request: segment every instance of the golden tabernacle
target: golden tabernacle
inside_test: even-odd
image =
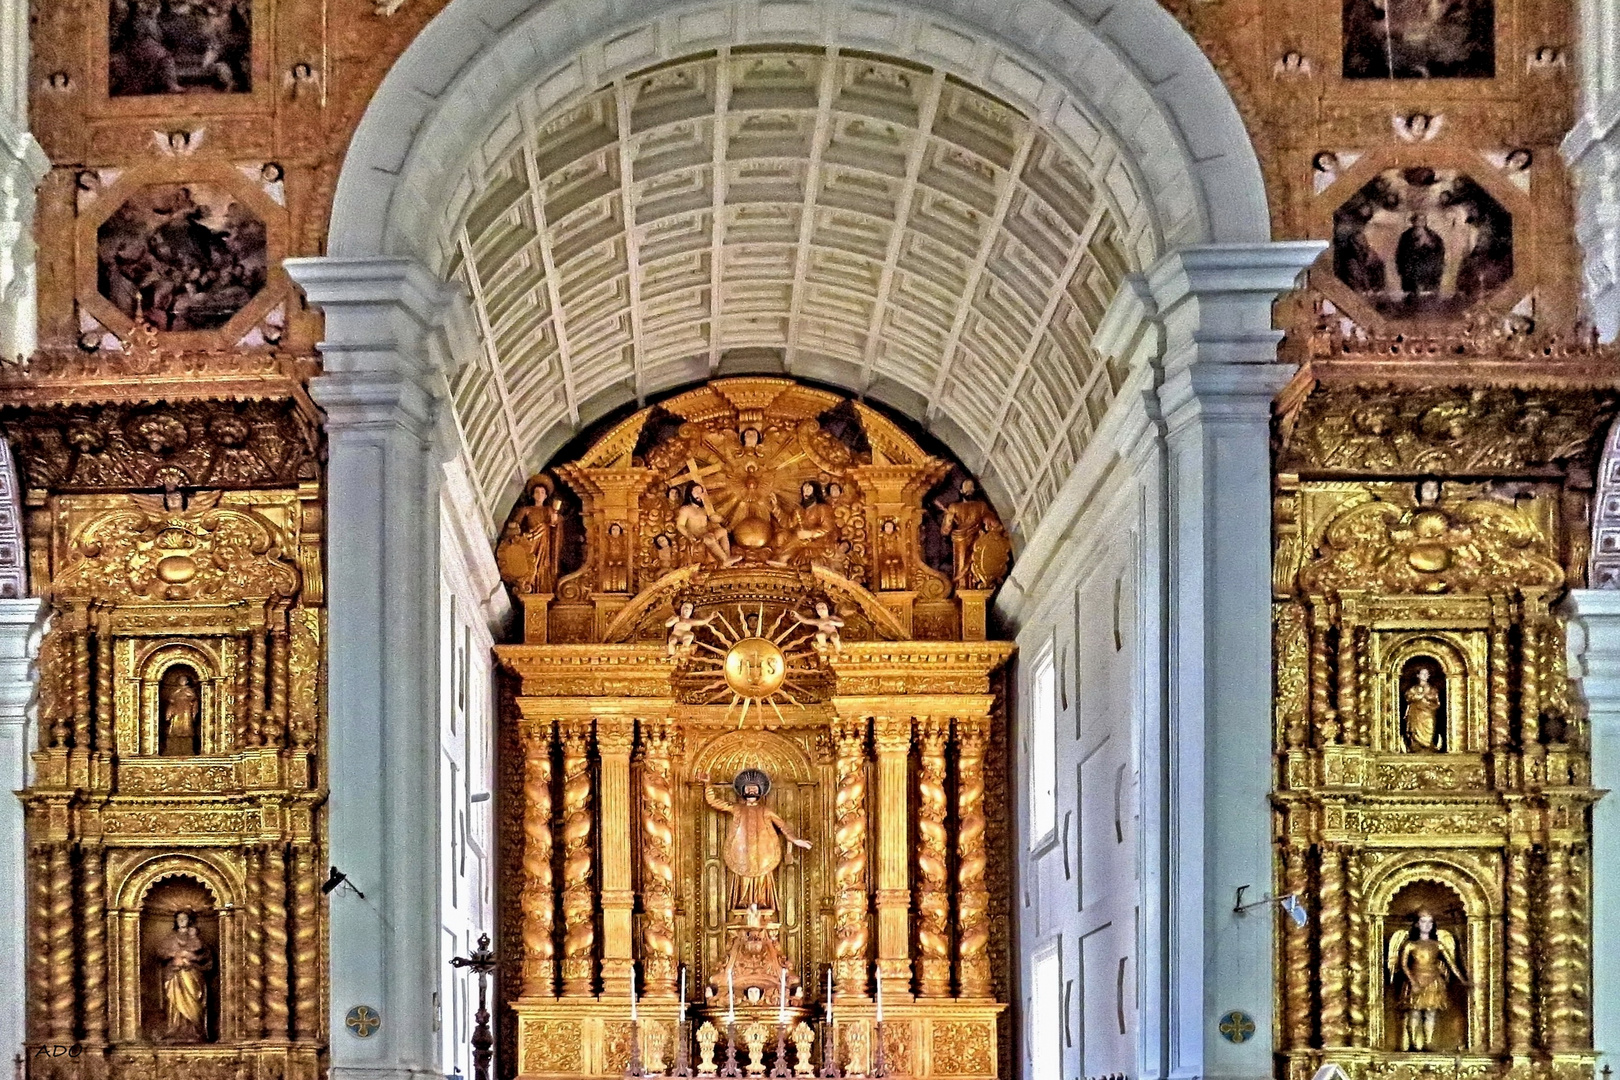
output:
[[[522,868],[502,899],[508,999],[508,1038],[523,1078],[622,1075],[633,1053],[650,1076],[687,1066],[693,1075],[812,1075],[833,1057],[845,1075],[988,1078],[1007,1068],[1006,805],[986,798],[987,775],[1006,777],[1001,672],[1012,646],[985,640],[987,603],[1009,566],[1007,533],[970,478],[867,406],[781,379],[741,378],[718,381],[636,414],[609,430],[581,457],[535,479],[503,531],[497,562],[522,604],[526,643],[497,649],[513,689],[508,727],[507,848]]]

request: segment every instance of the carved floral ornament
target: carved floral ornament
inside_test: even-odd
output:
[[[1398,594],[1482,594],[1555,589],[1564,582],[1563,570],[1549,554],[1552,544],[1539,525],[1516,505],[1487,496],[1441,497],[1439,481],[1425,481],[1414,499],[1404,504],[1373,496],[1353,502],[1327,525],[1313,555],[1300,572],[1299,583],[1305,592],[1319,595],[1349,589]]]
[[[190,510],[170,510],[159,497],[131,495],[129,509],[112,511],[90,521],[71,539],[67,564],[52,584],[54,594],[61,598],[210,601],[296,596],[299,588],[299,571],[283,550],[278,526],[249,508],[219,504],[219,493],[194,498]]]

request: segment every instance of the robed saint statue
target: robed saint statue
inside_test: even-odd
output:
[[[730,873],[730,906],[733,911],[757,907],[760,911],[775,911],[778,906],[775,874],[783,858],[783,838],[796,847],[810,849],[810,842],[795,835],[785,821],[763,803],[772,785],[768,775],[760,769],[744,769],[737,774],[731,784],[736,796],[736,802],[725,802],[712,792],[708,774],[700,773],[695,776],[703,785],[705,801],[714,809],[730,816],[723,851],[723,859]]]

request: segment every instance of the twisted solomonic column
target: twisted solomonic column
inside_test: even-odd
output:
[[[1326,844],[1321,847],[1320,889],[1320,966],[1321,1000],[1320,1017],[1322,1042],[1325,1047],[1341,1047],[1350,1045],[1348,988],[1349,978],[1347,893],[1344,852],[1335,844]]]
[[[645,975],[645,993],[650,997],[674,997],[676,985],[674,833],[671,747],[672,737],[667,722],[648,720],[641,725],[642,913],[642,958]]]
[[[1310,926],[1297,924],[1290,918],[1284,921],[1285,988],[1284,993],[1285,1008],[1286,1044],[1289,1049],[1302,1050],[1310,1049],[1312,1034],[1312,999],[1313,971]],[[1309,895],[1309,847],[1301,841],[1291,839],[1284,851],[1284,880],[1286,889],[1302,904]]]
[[[274,843],[267,846],[263,862],[263,879],[262,898],[264,934],[264,1022],[266,1039],[281,1040],[288,1038],[290,1013],[288,936],[287,923],[287,884],[285,849],[281,843]]]
[[[299,843],[293,849],[292,973],[293,983],[293,1035],[299,1042],[319,1039],[321,990],[319,915],[317,897],[318,876],[315,844]]]
[[[837,724],[835,819],[834,827],[835,867],[835,948],[834,971],[839,996],[865,998],[867,989],[870,919],[866,878],[867,860],[867,802],[866,721],[845,719]]]
[[[552,827],[552,768],[553,722],[546,719],[528,730],[525,744],[523,882],[521,905],[523,912],[523,995],[549,997],[555,994],[556,967],[554,933],[556,899],[552,861],[553,846]]]
[[[1530,847],[1521,840],[1511,843],[1508,850],[1505,887],[1506,911],[1506,959],[1507,1045],[1509,1054],[1516,1057],[1527,1056],[1532,1052],[1534,1040],[1533,981],[1530,896]]]
[[[1543,1005],[1544,1048],[1555,1053],[1578,1049],[1579,1008],[1576,999],[1576,969],[1573,963],[1571,908],[1573,897],[1571,889],[1571,853],[1569,844],[1554,840],[1548,846],[1544,880],[1542,921],[1545,950],[1540,974]]]
[[[49,1009],[55,1038],[66,1045],[74,1042],[77,998],[75,991],[74,892],[74,876],[70,844],[64,842],[52,845],[49,868],[51,894],[49,912],[50,940],[48,959],[50,975]]]
[[[106,850],[99,846],[85,848],[83,860],[83,950],[82,954],[84,1022],[86,1040],[92,1047],[104,1043],[107,1035],[107,994],[108,954],[107,941],[105,872]]]
[[[957,920],[959,993],[962,998],[990,999],[992,995],[991,972],[987,948],[989,941],[989,894],[986,881],[987,857],[985,839],[986,830],[984,760],[988,739],[988,717],[960,717],[956,723],[958,764],[957,816],[958,897]]]
[[[594,988],[595,900],[592,891],[593,856],[591,846],[592,822],[591,799],[592,788],[588,754],[594,720],[586,717],[566,719],[561,725],[563,748],[563,781],[562,802],[564,855],[562,884],[564,927],[563,955],[561,963],[564,995],[572,997],[591,996]]]
[[[918,956],[914,963],[919,996],[941,997],[950,995],[951,968],[949,918],[946,774],[945,750],[950,730],[948,718],[920,717],[916,720],[919,755],[917,824],[918,842],[916,869],[915,902],[918,919]]]

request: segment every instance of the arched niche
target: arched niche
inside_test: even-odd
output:
[[[1425,909],[1435,916],[1437,928],[1451,933],[1456,940],[1458,960],[1468,985],[1452,980],[1447,989],[1449,1007],[1437,1020],[1432,1052],[1444,1054],[1486,1052],[1498,1039],[1492,1018],[1500,1014],[1500,1002],[1487,1000],[1496,981],[1491,974],[1502,966],[1501,915],[1493,883],[1481,879],[1488,868],[1435,857],[1426,852],[1414,852],[1393,859],[1369,874],[1363,889],[1366,900],[1369,1045],[1399,1051],[1404,1014],[1400,1006],[1402,982],[1390,975],[1391,940],[1402,930],[1409,930],[1415,915]]]
[[[1483,662],[1476,663],[1472,646],[1485,647],[1482,635],[1477,642],[1469,640],[1472,634],[1427,630],[1383,637],[1377,658],[1379,702],[1376,749],[1386,752],[1432,752],[1409,746],[1404,736],[1404,718],[1409,704],[1408,697],[1420,668],[1431,671],[1431,683],[1437,679],[1442,733],[1441,752],[1483,752],[1486,742],[1487,683]]]
[[[799,836],[811,840],[812,850],[802,852],[784,844],[784,858],[778,873],[782,949],[787,962],[802,974],[806,934],[817,913],[807,909],[810,876],[824,873],[827,845],[816,767],[801,746],[780,733],[750,728],[725,732],[703,744],[692,756],[685,819],[702,821],[697,841],[703,884],[698,934],[705,977],[719,969],[723,948],[723,933],[729,913],[727,872],[721,855],[730,818],[706,807],[698,775],[707,775],[721,798],[729,801],[735,796],[719,790],[745,768],[763,769],[771,779],[771,790],[764,802]]]
[[[240,971],[240,929],[235,918],[241,893],[239,875],[212,854],[169,854],[155,856],[135,866],[115,889],[108,907],[109,947],[115,959],[112,969],[114,1012],[111,1027],[118,1041],[191,1046],[168,1039],[159,953],[175,926],[175,915],[182,910],[194,912],[201,939],[211,953],[211,970],[206,972],[208,1043],[229,1042],[239,1037],[239,1017],[227,991],[235,982],[232,972]]]
[[[192,738],[193,754],[212,755],[228,753],[232,745],[230,714],[233,699],[228,672],[234,668],[231,662],[212,642],[156,642],[137,655],[138,723],[132,746],[124,751],[149,756],[185,756],[178,746],[169,746],[167,710],[182,706],[176,695],[181,684],[188,683],[196,698]]]

